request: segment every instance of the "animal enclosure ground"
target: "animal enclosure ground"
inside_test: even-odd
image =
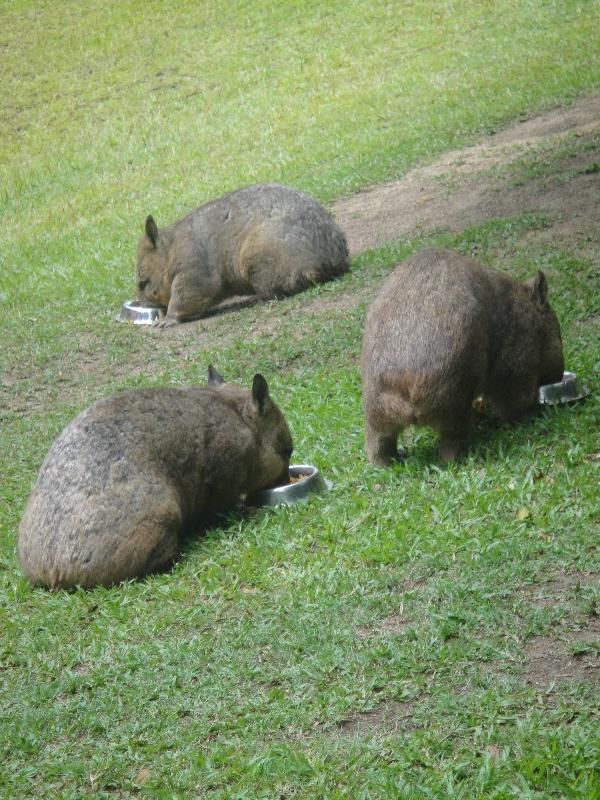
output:
[[[403,5],[381,2],[219,3],[113,4],[15,1],[0,9],[0,49],[5,91],[2,99],[0,349],[0,795],[12,798],[182,798],[289,800],[600,798],[599,701],[599,478],[600,372],[598,1],[565,0],[476,4],[458,0]],[[16,532],[27,495],[53,438],[75,414],[98,398],[126,388],[205,382],[208,362],[246,385],[261,371],[288,419],[295,442],[294,462],[315,463],[333,484],[331,491],[292,508],[231,511],[185,542],[172,571],[109,589],[52,593],[28,586],[15,557]],[[445,469],[436,460],[436,437],[426,429],[407,432],[410,458],[386,471],[366,464],[358,366],[365,308],[396,261],[430,243],[451,247],[522,279],[543,268],[564,334],[566,362],[592,391],[587,402],[513,426],[479,416],[469,458]],[[280,302],[258,303],[161,332],[115,323],[119,305],[134,294],[134,249],[147,212],[165,225],[206,200],[244,184],[274,180],[297,186],[328,203],[350,239],[354,267],[346,277]]]
[[[316,462],[336,484],[332,493],[301,508],[233,515],[188,548],[174,573],[112,591],[51,596],[30,592],[17,577],[7,597],[32,608],[34,626],[11,636],[30,641],[36,682],[25,705],[15,695],[5,748],[16,748],[36,767],[33,793],[79,785],[91,796],[160,796],[160,786],[194,786],[206,796],[229,797],[226,785],[251,786],[263,796],[294,797],[353,796],[360,786],[376,797],[433,786],[440,796],[464,782],[484,798],[517,780],[553,797],[568,785],[577,797],[596,797],[599,650],[597,374],[598,278],[600,133],[596,119],[597,97],[580,100],[572,115],[558,109],[407,174],[404,179],[338,202],[332,210],[348,233],[355,257],[353,272],[344,279],[281,302],[255,304],[165,331],[128,328],[110,320],[110,336],[90,330],[58,359],[18,364],[3,378],[4,415],[18,436],[29,418],[41,418],[59,402],[76,409],[97,392],[128,385],[202,380],[209,360],[238,375],[256,369],[279,375],[277,396],[295,432],[297,460]],[[364,465],[357,366],[363,313],[381,279],[401,256],[430,241],[451,245],[524,278],[534,265],[546,268],[563,326],[568,362],[593,390],[589,402],[515,429],[485,419],[477,427],[474,451],[466,463],[440,472],[433,463],[434,443],[427,431],[413,434],[414,454],[404,466],[383,472]],[[93,756],[84,743],[106,741],[114,703],[124,696],[116,725],[131,758]],[[79,718],[87,727],[80,763],[53,770],[54,752],[81,738]],[[19,669],[19,650],[8,646],[4,663],[9,672]],[[58,633],[54,620],[66,613],[71,622],[68,638]],[[132,602],[139,622],[132,645],[128,608]],[[527,126],[537,135],[502,147]],[[43,430],[58,426],[50,412]],[[93,644],[102,630],[102,651]]]

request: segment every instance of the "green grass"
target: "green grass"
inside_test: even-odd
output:
[[[0,445],[0,796],[8,798],[365,798],[600,798],[599,696],[597,678],[598,552],[599,296],[596,231],[578,254],[535,237],[551,221],[532,213],[486,223],[457,234],[396,242],[356,258],[350,276],[283,302],[261,305],[163,334],[114,324],[112,316],[133,287],[133,255],[142,220],[150,210],[165,223],[206,199],[241,184],[273,179],[301,186],[325,201],[387,176],[516,117],[598,88],[598,2],[494,3],[353,3],[240,3],[10,3],[0,11],[2,98],[0,363],[3,373]],[[335,484],[332,491],[296,508],[230,513],[190,542],[173,572],[107,590],[50,593],[27,586],[13,551],[22,508],[51,440],[71,418],[98,397],[126,387],[203,381],[211,360],[229,378],[249,384],[255,371],[263,371],[293,430],[296,462],[316,463]],[[364,311],[379,282],[397,260],[429,241],[449,245],[522,278],[543,267],[564,332],[566,361],[593,389],[589,402],[512,427],[484,417],[477,424],[472,453],[463,464],[441,469],[435,458],[435,437],[428,429],[408,432],[409,459],[387,471],[365,462],[358,364]],[[529,646],[538,637],[557,638],[590,672],[564,681],[532,682]],[[535,160],[510,167],[515,182],[533,180],[544,168]],[[566,585],[549,604],[534,601],[559,575]],[[597,632],[588,642],[569,640],[569,632],[583,628]],[[396,723],[373,722],[387,708]]]

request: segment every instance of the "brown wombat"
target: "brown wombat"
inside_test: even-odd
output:
[[[484,267],[457,253],[441,249],[429,249],[404,260],[388,277],[367,313],[361,368],[367,456],[371,462],[384,466],[398,456],[397,436],[406,425],[429,425],[441,433],[439,456],[445,462],[463,455],[468,450],[473,401],[479,397],[503,420],[514,420],[536,408],[538,386],[562,379],[564,365],[559,323],[547,299],[547,284],[543,272],[523,284],[502,273]]]
[[[159,231],[151,215],[146,219],[145,232],[138,247],[136,277],[140,302],[166,309],[166,315],[157,324],[162,327],[204,316],[224,299],[236,295],[257,295],[262,299],[295,294],[315,283],[329,280],[347,271],[350,266],[345,236],[324,208],[311,197],[297,190],[275,184],[264,184],[240,189],[200,207],[182,219]]]
[[[86,588],[112,584],[166,568],[177,555],[180,532],[197,524],[204,513],[230,508],[244,495],[287,478],[292,441],[284,416],[271,399],[263,376],[255,375],[251,392],[237,385],[224,383],[213,367],[209,367],[209,387],[155,388],[128,391],[100,400],[76,417],[55,440],[42,466],[20,524],[18,554],[25,573],[31,581],[54,589],[79,585]]]

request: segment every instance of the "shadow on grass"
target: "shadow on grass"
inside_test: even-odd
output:
[[[550,442],[563,432],[566,421],[564,415],[577,413],[578,403],[568,406],[543,409],[514,422],[505,422],[494,416],[489,412],[480,412],[475,416],[473,426],[469,451],[466,457],[450,464],[443,463],[438,456],[438,436],[430,429],[408,429],[409,433],[399,437],[399,450],[406,450],[406,457],[397,461],[391,468],[400,471],[408,465],[413,469],[427,469],[431,467],[438,469],[457,468],[469,461],[474,461],[481,464],[490,464],[513,457],[522,457],[524,447],[541,445],[546,440]]]

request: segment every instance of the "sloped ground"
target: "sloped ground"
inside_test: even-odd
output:
[[[339,201],[331,210],[346,232],[353,255],[400,238],[410,245],[446,230],[459,232],[494,219],[513,219],[524,213],[540,216],[540,224],[515,225],[517,241],[494,240],[493,253],[482,247],[482,257],[510,270],[510,257],[559,251],[579,257],[595,281],[580,282],[574,271],[564,278],[561,286],[597,287],[600,231],[600,98],[585,98],[568,110],[558,109],[482,139],[478,144],[451,153],[394,181]],[[480,696],[497,685],[504,699],[516,698],[513,720],[522,716],[522,696],[536,694],[536,711],[549,717],[577,691],[577,709],[589,707],[593,727],[600,668],[598,581],[592,550],[598,522],[584,535],[591,559],[560,567],[548,557],[528,578],[506,587],[502,602],[510,619],[505,627],[511,645],[497,651],[475,650],[466,670],[453,667],[462,661],[448,659],[448,671],[413,672],[413,679],[398,684],[392,697],[380,677],[338,715],[312,713],[311,727],[292,724],[274,728],[275,745],[308,744],[309,752],[351,751],[354,741],[425,736],[427,719],[432,708],[450,723],[467,705],[478,715]],[[321,356],[309,334],[327,335],[330,321],[350,326],[352,333],[328,352],[329,364],[343,361],[354,371],[364,306],[378,290],[379,276],[394,265],[384,252],[376,271],[365,256],[348,277],[282,302],[261,303],[162,331],[116,324],[106,315],[99,330],[92,309],[86,326],[51,360],[16,363],[0,384],[1,417],[65,417],[98,396],[135,383],[203,379],[207,359],[218,357],[229,344],[234,352],[229,366],[249,375],[257,356],[264,359],[265,374],[283,373],[295,359],[309,372]],[[417,639],[440,606],[448,620],[443,636],[448,649],[478,635],[475,625],[461,637],[461,619],[454,620],[436,575],[416,572],[385,585],[398,601],[365,624],[353,624],[346,651]],[[56,694],[61,714],[79,714],[80,697],[86,696],[105,668],[82,658],[65,670],[73,690]],[[592,298],[578,318],[565,318],[564,326],[581,351],[599,335],[599,305]],[[267,655],[262,684],[256,679],[258,696],[290,692],[290,674]],[[193,578],[194,616],[206,601],[207,614],[201,625],[211,626],[209,650],[229,624],[221,622],[221,599],[210,604]],[[202,745],[222,755],[233,724],[228,711],[217,707]],[[537,537],[550,554],[553,539],[569,541],[585,523],[576,518],[571,531],[523,527],[523,538]],[[375,507],[396,514],[395,498],[391,507],[366,502],[344,523],[345,536],[367,528]],[[176,581],[169,581],[172,605],[177,607],[178,636],[203,635],[195,616],[183,617]],[[105,599],[73,597],[74,626],[104,610]],[[481,741],[482,761],[502,763],[502,758],[515,759],[514,750],[504,755],[501,744]],[[340,426],[344,457],[357,453],[356,431]],[[298,547],[319,549],[324,543],[302,538],[305,517],[296,516]],[[590,470],[598,468],[598,445],[593,441],[581,446]],[[139,785],[161,769],[157,760],[134,770]],[[43,599],[42,614],[66,613],[57,596]],[[573,496],[559,496],[567,511],[556,516],[560,523],[569,519],[568,510],[581,487],[573,481]],[[261,582],[244,584],[239,593],[261,600]],[[195,674],[185,699],[199,716]],[[377,476],[372,492],[385,494],[390,475]],[[102,778],[112,795],[119,796],[118,775]],[[177,730],[185,732],[190,719],[187,704]],[[506,494],[500,470],[493,491]],[[532,479],[549,486],[554,477],[541,474]],[[447,585],[458,575],[450,561]],[[260,556],[260,547],[249,552],[248,560]],[[253,644],[260,662],[263,643]],[[53,709],[46,695],[39,707]],[[94,787],[95,773],[82,779]],[[444,486],[457,487],[459,480],[446,480]],[[515,514],[525,501],[515,499]],[[419,491],[434,490],[427,481]],[[502,435],[510,448],[510,431]],[[284,569],[285,550],[277,566]]]
[[[558,108],[541,116],[524,121],[486,138],[474,146],[449,152],[430,165],[414,169],[401,179],[373,187],[337,203],[333,209],[334,216],[347,234],[350,250],[354,254],[403,236],[412,236],[433,229],[446,229],[457,231],[495,217],[503,217],[530,210],[548,213],[556,217],[556,223],[544,235],[550,238],[573,239],[586,235],[591,228],[597,228],[600,215],[599,151],[600,147],[600,97],[591,97],[581,101],[568,109]],[[525,159],[533,160],[530,180],[515,182],[513,167]]]
[[[565,109],[560,107],[486,137],[472,146],[449,152],[431,164],[417,167],[398,180],[374,186],[354,196],[340,200],[330,210],[346,234],[352,256],[395,240],[429,236],[442,231],[458,232],[491,219],[513,217],[526,211],[545,215],[545,224],[527,232],[527,246],[549,242],[577,257],[597,259],[600,212],[600,96],[590,96]],[[105,387],[107,378],[126,380],[141,374],[157,378],[163,373],[165,357],[186,358],[203,349],[227,344],[239,338],[240,330],[250,339],[277,331],[290,303],[296,304],[303,315],[318,316],[349,309],[369,301],[378,288],[370,282],[358,285],[338,280],[333,291],[302,295],[287,301],[265,305],[252,298],[233,298],[211,317],[164,330],[148,329],[134,331],[134,339],[119,358],[108,358],[105,340],[92,329],[78,333],[76,348],[69,346],[58,363],[46,364],[41,375],[33,364],[19,362],[3,374],[0,385],[1,404],[12,413],[22,415],[41,408],[59,389],[61,399],[80,406],[92,386]],[[599,320],[596,316],[588,321],[597,328]]]

